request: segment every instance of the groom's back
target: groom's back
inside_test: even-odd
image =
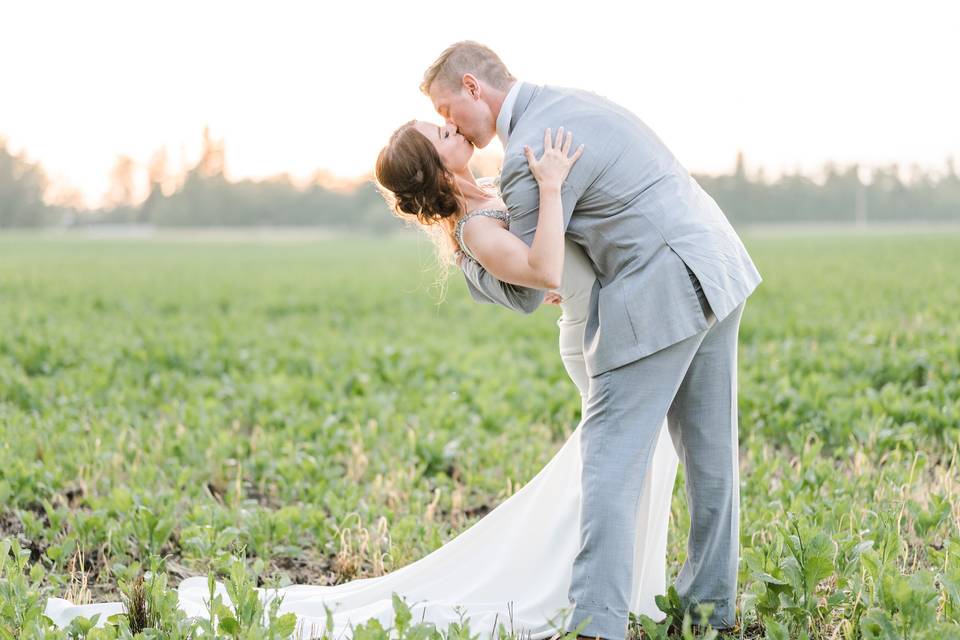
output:
[[[525,183],[509,178],[529,170],[522,149],[527,144],[539,155],[542,151],[544,128],[562,126],[573,133],[574,147],[583,142],[587,147],[567,178],[578,198],[567,228],[567,236],[582,246],[595,267],[599,283],[592,302],[592,318],[587,327],[587,359],[594,374],[622,365],[678,341],[707,327],[685,265],[695,274],[714,313],[721,320],[753,291],[761,279],[741,241],[714,200],[704,191],[657,136],[639,117],[616,103],[592,92],[564,87],[524,85],[518,103],[530,98],[524,110],[514,112],[516,121],[507,146],[503,170],[505,200],[511,204],[511,190]],[[630,341],[634,348],[623,348]]]

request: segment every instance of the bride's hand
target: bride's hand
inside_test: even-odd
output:
[[[584,147],[583,143],[579,146],[573,156],[568,157],[567,155],[572,144],[572,133],[568,132],[564,141],[564,129],[561,125],[557,132],[556,141],[552,140],[552,129],[546,128],[544,138],[544,153],[538,161],[534,156],[533,151],[529,146],[524,145],[524,152],[531,170],[541,189],[551,188],[560,189],[572,166],[582,154]]]

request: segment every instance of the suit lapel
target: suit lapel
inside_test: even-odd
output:
[[[538,94],[541,88],[540,86],[524,82],[518,92],[516,101],[515,101],[508,129],[508,140],[518,121],[525,111],[534,97]]]

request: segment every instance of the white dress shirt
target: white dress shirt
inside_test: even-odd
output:
[[[507,146],[508,136],[508,132],[511,116],[522,82],[523,81],[517,80],[508,92],[500,109],[496,122],[496,132],[504,148]]]

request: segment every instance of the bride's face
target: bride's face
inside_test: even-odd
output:
[[[474,152],[474,147],[461,134],[457,133],[456,127],[452,125],[439,125],[423,121],[417,121],[413,126],[431,141],[437,150],[443,163],[447,169],[455,173],[463,171],[467,166]]]

